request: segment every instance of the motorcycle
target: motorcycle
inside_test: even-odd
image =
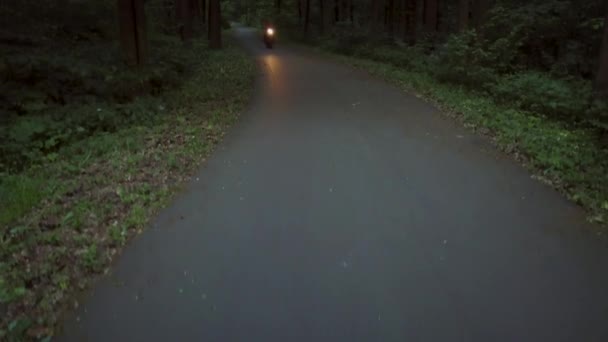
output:
[[[264,32],[264,42],[265,44],[268,49],[272,49],[274,44],[275,38],[275,32],[274,28],[270,27],[267,27]]]

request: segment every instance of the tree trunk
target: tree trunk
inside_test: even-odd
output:
[[[417,20],[418,16],[417,5],[417,0],[406,0],[406,6],[406,27],[404,41],[406,41],[412,46],[416,44],[417,34]]]
[[[392,38],[394,35],[394,18],[395,14],[394,9],[394,0],[388,0],[387,11],[387,27],[389,35]]]
[[[201,4],[200,0],[189,0],[192,12],[193,30],[195,35],[197,35],[200,28],[201,18],[202,13],[201,10]]]
[[[425,6],[424,10],[425,18],[425,27],[426,31],[432,33],[437,32],[438,22],[438,0],[425,0]]]
[[[478,30],[485,23],[486,15],[490,7],[489,0],[472,0],[472,18],[473,24]]]
[[[606,6],[606,16],[604,22],[604,32],[603,39],[600,52],[600,56],[598,73],[596,79],[596,85],[598,93],[601,96],[605,99],[608,98],[608,6]]]
[[[371,22],[372,27],[376,32],[380,32],[381,31],[383,27],[384,13],[384,1],[382,0],[372,0],[372,20],[371,18],[372,24]]]
[[[458,23],[460,32],[461,31],[463,31],[467,29],[469,24],[470,12],[470,0],[459,0],[459,19]]]
[[[221,13],[220,4],[219,0],[209,0],[209,47],[213,49],[217,49],[221,48],[222,44],[221,39]]]
[[[326,33],[330,31],[332,27],[335,22],[335,0],[321,0],[323,3],[323,9],[322,17],[324,22],[323,25],[324,30]]]
[[[401,36],[403,41],[406,42],[408,37],[408,6],[408,0],[401,0],[401,16],[400,23],[401,31],[402,35]]]
[[[305,0],[305,11],[304,26],[304,30],[305,34],[307,34],[309,29],[310,13],[310,0]]]
[[[424,29],[425,21],[425,0],[413,0],[416,1],[416,20],[417,30],[422,30]]]
[[[207,19],[207,2],[206,0],[202,0],[201,7],[201,15],[202,23],[205,24],[206,24],[208,20]]]
[[[325,15],[326,10],[325,10],[324,6],[324,2],[323,0],[319,0],[318,5],[319,3],[319,14],[320,12],[319,25],[320,33],[323,34],[325,33],[326,22]]]
[[[176,15],[178,27],[178,33],[182,41],[185,42],[189,41],[193,35],[193,16],[192,9],[191,0],[175,0],[176,10]]]
[[[334,11],[335,9],[335,22],[341,22],[342,20],[343,13],[342,2],[344,0],[335,0]]]
[[[298,24],[302,24],[302,6],[303,0],[297,0],[298,19]]]
[[[200,0],[190,0],[190,5],[192,10],[192,14],[193,18],[198,19],[200,18],[201,14],[201,9],[200,4],[201,6]]]
[[[141,65],[145,63],[147,58],[147,43],[144,4],[143,0],[118,0],[117,3],[119,18],[119,22],[121,43],[126,57],[127,64],[131,66]]]
[[[281,0],[275,0],[275,8],[277,13],[280,13],[281,11]]]

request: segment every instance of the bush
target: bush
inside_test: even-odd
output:
[[[376,61],[386,63],[409,70],[424,70],[427,64],[426,61],[426,56],[418,49],[413,47],[381,46],[364,45],[355,49],[354,54],[356,56],[370,59]]]
[[[66,146],[98,133],[114,132],[132,125],[152,124],[158,116],[160,102],[152,98],[142,98],[132,103],[124,105],[107,105],[67,106],[44,115],[19,117],[10,124],[5,126],[0,126],[0,140],[4,143],[0,144],[0,170],[19,170],[30,164],[40,163],[48,159],[52,160],[57,157],[57,153]]]
[[[500,81],[493,86],[493,95],[499,101],[515,103],[519,108],[557,118],[581,120],[587,118],[590,113],[592,98],[592,90],[589,82],[557,79],[545,73],[529,71],[507,76],[501,77]]]
[[[352,55],[363,46],[377,45],[377,37],[375,42],[372,34],[371,36],[368,31],[362,28],[353,27],[350,23],[337,23],[332,29],[330,33],[321,43],[324,48],[334,52],[348,55]]]
[[[459,34],[450,36],[446,43],[441,47],[433,59],[434,65],[433,70],[435,76],[441,81],[465,85],[472,88],[484,88],[495,81],[496,77],[494,70],[488,66],[492,57],[483,47],[475,31],[470,30]]]

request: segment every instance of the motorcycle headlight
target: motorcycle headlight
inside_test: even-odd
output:
[[[270,28],[268,28],[266,32],[267,32],[267,34],[271,36],[274,35],[274,29]]]

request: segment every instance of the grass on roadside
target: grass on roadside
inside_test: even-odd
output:
[[[232,124],[248,99],[255,69],[252,61],[229,40],[222,51],[210,51],[199,42],[194,42],[193,53],[200,55],[198,65],[188,80],[178,89],[166,93],[157,100],[144,98],[136,99],[134,104],[154,113],[142,117],[147,118],[114,132],[99,133],[64,147],[48,160],[16,174],[2,174],[0,179],[0,340],[15,341],[44,339],[52,335],[63,310],[74,305],[74,294],[86,288],[94,275],[103,273],[127,241],[142,230],[150,217],[170,200],[172,195],[189,177],[205,159],[222,137],[226,128]]]

